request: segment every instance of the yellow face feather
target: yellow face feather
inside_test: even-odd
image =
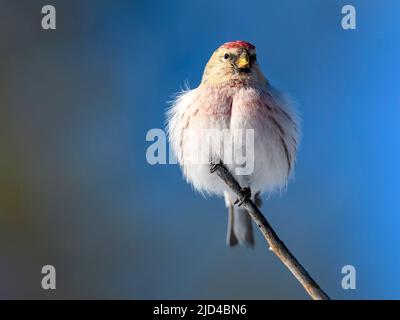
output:
[[[216,50],[209,60],[205,68],[202,79],[202,85],[210,84],[215,85],[232,82],[238,83],[248,84],[252,82],[268,83],[261,71],[257,63],[256,58],[255,48],[245,43],[245,46],[240,44],[244,42],[232,42],[223,45]]]

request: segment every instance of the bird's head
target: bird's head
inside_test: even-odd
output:
[[[228,42],[220,46],[213,54],[209,60],[205,68],[202,79],[202,84],[222,84],[228,82],[243,83],[247,83],[251,81],[257,81],[266,82],[266,80],[259,68],[257,63],[255,46],[245,41],[235,41],[231,42]]]

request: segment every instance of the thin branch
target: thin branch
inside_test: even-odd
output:
[[[212,164],[210,171],[217,174],[225,183],[238,197],[244,208],[246,209],[260,229],[264,237],[268,243],[271,251],[275,253],[276,255],[291,272],[302,285],[310,296],[315,300],[330,300],[329,296],[323,291],[304,268],[292,254],[286,246],[280,239],[262,213],[248,196],[244,195],[243,189],[237,181],[223,164]]]

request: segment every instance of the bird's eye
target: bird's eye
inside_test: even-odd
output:
[[[224,59],[228,59],[230,55],[227,53],[224,55]]]

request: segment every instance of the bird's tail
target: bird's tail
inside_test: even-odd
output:
[[[253,247],[254,245],[253,229],[251,216],[249,214],[244,208],[238,207],[235,208],[231,200],[228,195],[225,195],[225,199],[229,210],[228,222],[227,237],[226,241],[228,246],[234,246],[239,243],[242,245]],[[261,205],[261,203],[258,192],[255,196],[255,201],[257,205]]]

